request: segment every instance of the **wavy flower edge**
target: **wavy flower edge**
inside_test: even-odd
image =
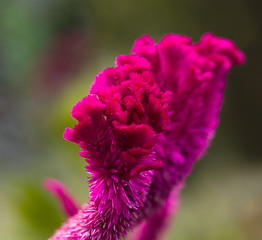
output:
[[[67,140],[77,143],[84,150],[79,154],[84,157],[88,163],[87,172],[91,174],[89,181],[90,185],[90,202],[84,205],[77,213],[72,215],[50,239],[84,239],[88,240],[101,239],[115,240],[126,236],[127,232],[143,221],[143,225],[133,239],[146,239],[145,235],[155,240],[163,228],[163,224],[158,224],[168,217],[172,201],[177,201],[178,194],[172,194],[185,180],[192,170],[193,164],[204,152],[213,136],[218,123],[218,117],[222,102],[226,76],[232,65],[244,63],[244,55],[235,45],[232,41],[217,37],[210,33],[206,33],[198,43],[192,44],[191,39],[185,36],[174,34],[168,34],[156,45],[149,36],[145,35],[136,41],[130,55],[116,57],[116,67],[106,69],[96,77],[90,91],[91,95],[83,98],[72,110],[72,115],[79,123],[72,129],[67,128],[63,136]]]

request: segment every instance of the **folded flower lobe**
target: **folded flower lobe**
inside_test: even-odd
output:
[[[106,69],[96,77],[90,91],[91,95],[84,98],[73,108],[72,115],[79,123],[72,129],[65,129],[64,139],[77,143],[83,150],[80,154],[87,160],[87,172],[91,174],[89,181],[90,185],[90,202],[86,204],[61,227],[50,239],[83,239],[88,240],[103,239],[116,240],[126,235],[128,231],[145,219],[143,236],[150,236],[150,226],[157,226],[158,214],[167,216],[169,211],[171,192],[181,186],[191,171],[194,163],[205,151],[213,136],[218,123],[218,117],[222,102],[226,76],[231,67],[236,64],[243,64],[244,56],[236,47],[232,41],[216,37],[207,32],[198,43],[193,44],[189,37],[173,34],[166,35],[159,43],[155,44],[149,36],[144,36],[135,42],[132,55],[120,56],[116,58],[116,67]]]

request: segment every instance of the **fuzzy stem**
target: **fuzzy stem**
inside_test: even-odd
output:
[[[136,228],[134,235],[128,240],[146,240],[144,239],[157,240],[162,239],[162,236],[165,230],[168,226],[173,216],[177,211],[179,204],[179,191],[181,187],[176,187],[165,202],[164,206],[157,211],[145,221],[144,221]]]

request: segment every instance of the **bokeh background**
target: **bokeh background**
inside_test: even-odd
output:
[[[74,144],[67,142],[62,137],[65,127],[71,127],[75,124],[70,115],[71,107],[84,96],[88,94],[89,87],[95,75],[107,67],[113,66],[115,57],[121,54],[128,54],[135,39],[146,33],[158,42],[164,34],[172,32],[191,36],[194,41],[198,41],[202,34],[208,31],[233,40],[246,53],[246,62],[244,66],[234,68],[228,77],[228,84],[220,124],[216,137],[206,155],[195,166],[194,172],[188,179],[186,188],[183,190],[181,207],[166,236],[168,240],[262,240],[262,148],[261,144],[262,124],[262,71],[261,62],[262,16],[258,0],[160,0],[109,0],[0,0],[0,240],[28,240],[47,239],[65,218],[54,198],[42,188],[42,180],[47,177],[57,178],[66,184],[82,205],[88,198],[88,186],[84,167],[85,163],[78,155],[79,148]]]

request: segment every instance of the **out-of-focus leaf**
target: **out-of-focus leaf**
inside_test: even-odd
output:
[[[27,223],[32,229],[32,231],[36,231],[43,236],[47,237],[58,227],[59,227],[64,220],[64,218],[57,204],[54,199],[50,196],[48,192],[45,192],[41,187],[40,182],[39,185],[27,184],[21,184],[19,194],[17,193],[13,194],[12,199],[14,207],[17,209],[17,213],[21,215],[21,216]]]

